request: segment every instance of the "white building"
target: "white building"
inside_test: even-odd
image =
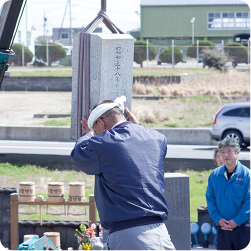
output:
[[[28,47],[30,51],[34,54],[35,50],[34,41],[34,32],[35,28],[33,25],[33,11],[34,13],[33,4],[34,6],[33,0],[27,0],[26,6],[23,12],[23,13],[14,41],[14,43],[23,44],[23,45]]]

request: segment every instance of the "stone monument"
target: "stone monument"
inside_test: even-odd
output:
[[[114,100],[118,97],[123,95],[126,96],[126,100],[125,107],[131,109],[133,74],[133,58],[134,40],[132,36],[123,33],[110,19],[106,13],[106,0],[101,0],[101,9],[96,18],[81,32],[74,36],[73,44],[72,67],[73,71],[72,76],[72,101],[71,124],[71,139],[77,140],[82,134],[81,126],[80,122],[83,115],[87,118],[89,115],[89,109],[102,100]],[[113,34],[94,34],[92,33],[102,21]]]
[[[165,223],[169,233],[172,241],[174,245],[177,250],[191,250],[191,241],[190,218],[190,204],[189,181],[189,176],[179,173],[165,173],[165,196],[167,201],[168,207],[168,218]]]

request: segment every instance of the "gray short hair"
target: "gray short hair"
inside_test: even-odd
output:
[[[226,138],[219,142],[218,147],[219,151],[220,151],[222,147],[229,146],[233,147],[236,153],[240,151],[241,149],[239,143],[236,139],[231,139],[233,138],[226,137]]]
[[[116,106],[116,107],[113,108],[107,111],[99,117],[105,117],[112,121],[112,122],[116,122],[117,120],[117,118],[125,118],[123,112],[120,108]],[[100,102],[93,107],[94,110],[97,106],[98,106],[102,104],[109,103],[113,103],[113,101],[109,100],[104,100]]]

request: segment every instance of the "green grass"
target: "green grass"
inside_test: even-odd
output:
[[[82,172],[70,171],[49,170],[48,168],[43,168],[38,166],[32,165],[13,164],[5,163],[0,163],[0,179],[9,179],[7,186],[11,187],[15,187],[17,183],[16,181],[34,181],[36,185],[36,195],[43,195],[45,200],[47,196],[46,188],[40,189],[40,193],[38,187],[42,185],[39,179],[42,176],[45,180],[52,177],[52,181],[64,182],[77,181],[83,181],[87,184],[85,196],[88,201],[89,195],[94,193],[93,182],[95,177],[86,175]],[[180,170],[176,172],[187,174],[189,176],[190,186],[190,210],[191,222],[198,222],[197,207],[200,206],[206,206],[206,200],[205,196],[209,174],[213,171],[212,170],[202,171],[196,171],[188,170],[186,171]],[[87,216],[67,216],[69,217],[62,216],[46,215],[46,208],[44,205],[42,208],[42,219],[45,220],[88,220],[88,206],[87,209]],[[37,212],[39,213],[31,215],[20,215],[21,219],[26,220],[39,220],[40,218],[39,207]],[[58,213],[63,212],[63,206],[52,206],[48,208],[50,213]],[[20,211],[25,212],[30,212],[30,213],[35,211],[35,207],[28,207],[21,206]],[[76,211],[80,213],[84,212],[84,208],[80,206],[71,206],[71,212]],[[66,191],[65,196],[67,200],[68,194]],[[97,220],[99,220],[98,213],[97,214]],[[44,185],[48,184],[46,182]]]
[[[165,123],[164,125],[165,127],[174,128],[178,128],[179,126],[179,124],[174,122],[168,122],[170,123]]]
[[[49,120],[43,123],[44,126],[70,126],[71,122],[71,118],[65,118],[67,119],[62,119],[54,120],[56,119],[50,120]]]
[[[78,172],[74,170],[69,171],[51,170],[46,167],[41,167],[34,165],[24,165],[20,163],[15,164],[5,163],[0,163],[0,175],[5,175],[9,177],[9,178],[13,180],[28,179],[34,179],[35,177],[39,177],[50,178],[54,181],[56,182],[67,181],[74,181],[77,177],[79,180],[79,172]],[[87,177],[87,175],[84,176]]]
[[[67,200],[69,196],[68,191],[68,182],[83,182],[86,184],[85,191],[85,195],[87,202],[89,199],[89,195],[94,193],[94,176],[88,176],[82,172],[78,172],[74,170],[67,170],[63,171],[57,170],[51,170],[45,167],[41,167],[34,165],[23,165],[20,163],[15,164],[5,163],[0,163],[0,179],[7,180],[7,184],[3,184],[8,187],[18,187],[18,183],[22,181],[31,181],[35,182],[36,188],[36,195],[43,195],[45,201],[47,198],[47,183],[51,181],[56,182],[65,182],[65,199]],[[46,215],[46,206],[42,206],[42,219],[45,220],[88,220],[89,216],[89,211],[87,206],[86,208],[86,216],[66,216]],[[37,214],[27,215],[20,214],[20,219],[25,220],[40,220],[40,212],[39,207]],[[49,213],[59,213],[63,212],[63,206],[49,206]],[[23,205],[19,208],[21,212],[27,212],[31,213],[35,212],[35,206],[28,207]],[[78,213],[84,212],[84,206],[71,206],[71,212]],[[98,213],[97,214],[97,220],[99,220]]]
[[[190,194],[190,212],[191,222],[198,222],[198,218],[197,207],[200,206],[206,206],[207,204],[205,195],[208,182],[208,178],[212,170],[200,171],[196,171],[188,170],[184,172],[183,170],[180,170],[176,172],[183,173],[189,176]]]
[[[12,72],[10,73],[10,77],[71,77],[72,75],[72,70],[64,70],[60,71],[56,70],[57,71],[52,70],[48,70],[46,71],[36,71],[26,72],[18,71]]]
[[[31,70],[29,71],[22,71],[22,69],[19,70],[21,71],[11,71],[11,67],[10,70],[10,77],[71,77],[72,75],[72,68],[70,67],[56,67],[52,68],[42,67],[41,68],[35,67],[24,68],[27,69]]]
[[[18,67],[10,67],[10,77],[71,77],[72,75],[72,67],[40,67],[42,68],[36,67],[28,67],[24,68]],[[189,75],[198,74],[202,74],[216,72],[218,71],[214,69],[198,68],[189,68],[185,69],[179,68],[134,68],[133,71],[133,76],[137,77],[144,76],[175,76],[187,74]],[[11,71],[11,69],[17,69],[17,71]],[[23,71],[23,69],[29,69],[29,71]]]
[[[181,97],[180,100],[182,103],[185,103],[189,101],[189,102],[204,103],[210,103],[215,101],[215,97],[211,97],[199,95],[197,96],[185,97]]]

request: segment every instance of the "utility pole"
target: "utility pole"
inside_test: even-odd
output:
[[[26,14],[26,25],[25,23],[26,29],[26,46],[29,47],[28,40],[28,21],[27,23],[28,17],[28,11],[27,13],[28,9],[27,11],[28,7],[26,4],[25,8]]]
[[[174,58],[175,60],[174,55],[174,41],[172,38],[172,68],[174,68],[175,61]]]
[[[69,1],[67,1],[66,4],[64,15],[62,20],[61,27],[59,31],[58,38],[58,42],[60,39],[60,37],[62,29],[65,16],[67,8]]]
[[[248,40],[248,59],[247,64],[248,62],[248,69],[250,66],[249,67],[250,61],[250,37]]]
[[[147,40],[146,52],[147,58],[147,69],[149,66],[148,67],[149,58],[149,47],[148,49],[149,45],[148,38]]]
[[[72,45],[72,27],[71,12],[71,0],[67,0],[69,1],[69,10],[70,24],[70,45]]]
[[[197,69],[198,67],[199,53],[199,40],[197,40],[197,53],[196,51],[197,59]]]
[[[24,67],[24,43],[22,43],[22,67]]]
[[[44,26],[43,24],[44,28],[44,40],[45,38],[45,28],[47,20],[47,18],[45,16],[45,10],[44,12],[44,18],[43,16],[44,20]]]
[[[46,55],[47,67],[49,67],[49,54],[48,41],[48,37],[47,39],[46,42],[47,40],[46,47]]]

